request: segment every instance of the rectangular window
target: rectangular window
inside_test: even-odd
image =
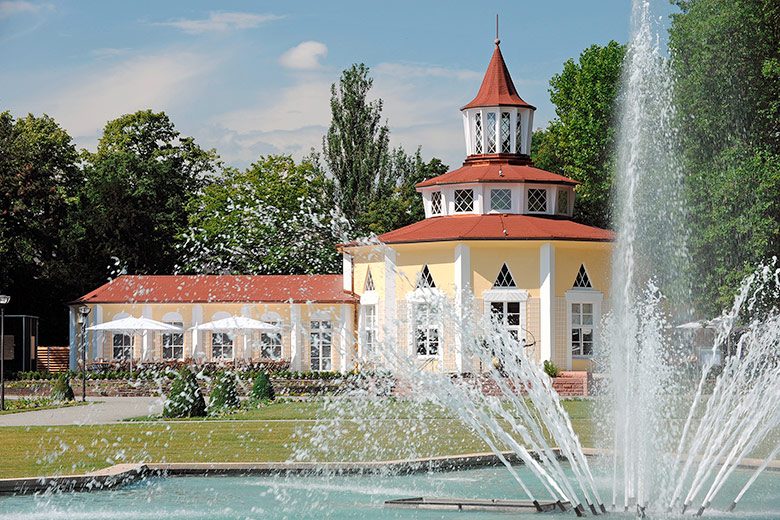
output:
[[[547,189],[529,188],[527,196],[527,212],[547,212]]]
[[[483,150],[482,141],[483,134],[481,113],[477,111],[474,115],[475,130],[474,135],[475,140],[474,145],[474,149],[476,154],[481,154]]]
[[[438,354],[439,344],[440,340],[439,331],[438,316],[430,304],[424,303],[420,303],[415,305],[415,337],[416,351],[418,356],[434,356]]]
[[[487,144],[486,149],[487,153],[496,153],[496,132],[497,128],[496,121],[496,112],[487,112],[487,119],[486,130]]]
[[[364,313],[364,333],[363,354],[368,355],[373,353],[375,348],[377,327],[376,320],[376,305],[366,305],[363,307]]]
[[[521,327],[520,302],[491,302],[491,317],[499,327],[505,328],[514,340],[519,341],[521,336],[520,331]]]
[[[490,197],[491,209],[492,211],[505,212],[511,211],[511,189],[490,189]]]
[[[569,214],[569,191],[565,189],[558,189],[557,194],[556,214],[566,215]]]
[[[260,335],[261,351],[261,358],[268,359],[278,360],[282,358],[282,343],[281,332],[265,332]]]
[[[473,211],[474,203],[474,199],[473,190],[470,189],[466,190],[454,190],[455,212],[469,212]]]
[[[511,137],[510,130],[511,120],[511,116],[509,112],[501,112],[501,153],[510,153],[511,149]]]
[[[518,111],[516,122],[516,142],[515,153],[521,153],[522,148],[521,146],[522,138],[521,140],[522,134],[521,114]]]
[[[310,322],[311,371],[327,371],[332,370],[331,350],[332,348],[332,331],[331,322],[327,320],[314,320]]]
[[[232,334],[219,332],[214,332],[212,335],[212,359],[233,359],[233,338]]]
[[[128,334],[121,333],[117,334],[113,334],[112,343],[113,346],[112,353],[113,358],[117,360],[127,360],[131,358],[132,354],[132,337]]]
[[[434,216],[442,213],[442,194],[439,190],[431,194],[431,212]]]
[[[587,356],[592,356],[594,331],[594,316],[592,303],[571,303],[571,318],[572,330],[571,347],[572,355]]]
[[[174,333],[164,333],[162,336],[162,356],[164,360],[184,359],[184,336],[183,332],[176,332]],[[184,325],[180,322],[169,322],[168,324],[181,328]]]

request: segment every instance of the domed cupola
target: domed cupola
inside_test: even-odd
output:
[[[499,39],[495,39],[495,48],[480,88],[475,98],[462,108],[468,160],[484,160],[492,158],[524,162],[529,160],[534,107],[523,100],[517,92],[501,52]]]

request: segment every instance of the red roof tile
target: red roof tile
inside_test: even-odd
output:
[[[514,164],[510,162],[503,162],[492,160],[481,162],[474,162],[471,158],[462,167],[439,176],[418,183],[416,187],[426,187],[439,185],[475,182],[531,182],[561,184],[575,186],[578,182],[567,177],[536,168],[529,164]]]
[[[493,106],[518,106],[532,108],[534,107],[525,102],[518,94],[502,55],[498,43],[496,46],[479,90],[476,97],[469,103],[462,108],[462,110],[470,108]]]
[[[469,240],[557,240],[580,241],[614,241],[614,232],[607,230],[585,225],[570,220],[550,217],[509,214],[492,214],[490,215],[458,215],[428,218],[424,220],[384,234],[378,237],[380,241],[388,244],[442,241]]]
[[[300,302],[347,303],[354,301],[354,296],[343,291],[343,275],[134,275],[121,276],[83,296],[76,302],[93,303],[116,303],[139,302],[147,303],[270,302]]]

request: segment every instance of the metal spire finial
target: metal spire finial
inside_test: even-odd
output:
[[[498,45],[500,44],[499,33],[499,16],[500,15],[496,14],[496,37],[494,41],[495,44]]]

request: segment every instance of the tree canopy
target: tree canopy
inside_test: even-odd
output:
[[[606,46],[593,45],[584,50],[577,61],[570,59],[565,62],[561,73],[555,75],[550,81],[551,100],[556,107],[556,117],[545,130],[538,131],[534,133],[532,156],[535,166],[570,177],[581,182],[577,189],[577,202],[575,206],[575,218],[585,223],[601,227],[609,227],[611,218],[611,207],[610,200],[614,167],[615,121],[616,101],[620,86],[621,67],[626,46],[611,40]]]

